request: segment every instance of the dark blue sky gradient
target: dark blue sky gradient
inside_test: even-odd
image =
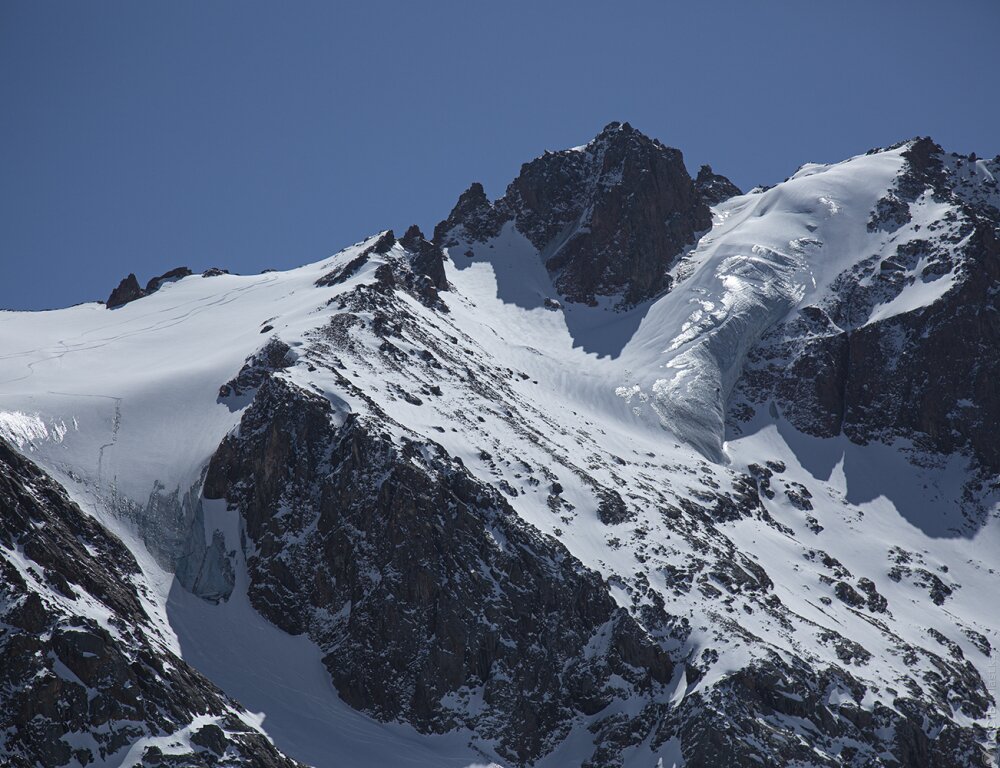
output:
[[[1000,4],[996,0],[793,2],[758,0],[702,2],[292,2],[208,1],[61,3],[8,0],[0,5],[0,307],[38,309],[105,297],[121,277],[134,270],[142,281],[177,265],[254,272],[315,261],[382,228],[418,223],[428,232],[473,179],[497,197],[524,162],[544,151],[584,143],[612,119],[623,120],[683,151],[690,170],[707,161],[742,187],[782,180],[804,161],[833,161],[918,134],[929,134],[951,151],[1000,154]]]

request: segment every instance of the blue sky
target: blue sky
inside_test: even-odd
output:
[[[316,261],[377,230],[417,223],[429,231],[473,179],[497,197],[524,162],[544,151],[584,143],[611,120],[623,120],[683,151],[690,170],[706,162],[744,187],[780,181],[805,161],[833,161],[912,136],[929,134],[951,151],[1000,154],[1000,45],[1000,4],[994,0],[823,3],[758,0],[703,2],[324,2],[262,3],[245,0],[71,3],[5,1],[0,14],[0,308],[37,309],[102,298],[131,270],[143,281],[176,265],[252,272]]]

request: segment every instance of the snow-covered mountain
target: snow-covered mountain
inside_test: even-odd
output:
[[[380,233],[315,265],[252,276],[178,269],[142,286],[130,275],[108,300],[50,312],[0,314],[0,566],[0,752],[14,765],[470,766],[981,765],[996,755],[1000,484],[1000,312],[1000,161],[949,154],[925,138],[829,165],[806,165],[782,184],[744,194],[707,166],[692,180],[680,154],[624,124],[612,123],[589,144],[533,159],[497,201],[473,184],[429,240],[418,230]]]

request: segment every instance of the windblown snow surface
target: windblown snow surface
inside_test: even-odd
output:
[[[970,638],[969,629],[1000,645],[1000,615],[994,610],[1000,537],[993,506],[987,524],[968,534],[955,518],[967,468],[962,457],[913,464],[891,445],[854,446],[846,438],[818,439],[799,434],[773,409],[727,441],[725,408],[749,350],[771,326],[825,293],[835,277],[886,245],[886,233],[867,231],[865,222],[902,167],[901,148],[858,157],[837,165],[808,165],[777,187],[734,198],[714,208],[714,225],[675,267],[673,291],[624,313],[572,304],[553,310],[544,301],[557,295],[535,248],[509,224],[494,241],[449,248],[444,314],[404,296],[427,337],[505,373],[506,409],[474,393],[461,380],[435,381],[442,393],[417,405],[398,395],[428,383],[421,371],[383,370],[369,357],[344,358],[338,370],[409,430],[436,440],[480,479],[513,488],[512,505],[523,518],[608,579],[616,600],[633,609],[629,585],[640,577],[661,594],[670,613],[691,621],[691,646],[719,649],[721,658],[695,686],[708,686],[766,649],[836,663],[835,649],[816,641],[818,627],[835,627],[874,654],[872,663],[852,671],[881,688],[893,688],[904,666],[880,629],[834,599],[813,550],[822,548],[856,576],[870,578],[893,608],[883,620],[891,633],[916,646],[936,646],[931,629],[955,643],[986,680],[995,679],[995,664]],[[316,287],[316,279],[360,254],[368,240],[316,264],[285,272],[183,278],[116,310],[93,302],[53,312],[0,312],[0,432],[64,484],[77,501],[130,544],[143,568],[163,641],[259,717],[262,728],[286,754],[318,768],[373,765],[462,766],[489,761],[488,746],[470,747],[469,733],[424,737],[403,724],[379,724],[341,703],[311,642],[269,626],[248,604],[239,555],[233,596],[216,604],[190,594],[170,571],[171,556],[195,539],[221,529],[228,549],[239,553],[239,520],[221,504],[201,509],[201,532],[178,524],[194,514],[184,503],[223,437],[238,425],[244,402],[221,401],[218,391],[272,335],[289,345],[300,361],[278,375],[329,398],[342,412],[366,407],[342,388],[314,345],[316,333],[338,311],[330,299],[374,278],[378,254],[340,286]],[[747,612],[741,596],[723,604],[669,588],[664,571],[683,568],[696,553],[664,527],[660,507],[713,486],[730,487],[734,475],[763,458],[786,464],[777,482],[809,488],[820,534],[784,493],[763,503],[785,530],[750,519],[720,526],[740,553],[764,568],[793,620],[791,630],[761,611]],[[954,587],[945,610],[934,610],[918,583],[886,577],[893,547],[916,554],[922,567]],[[582,468],[604,485],[621,488],[637,516],[615,527],[598,522],[595,499],[572,469]],[[916,284],[873,312],[872,321],[936,301],[950,287],[948,278]],[[571,765],[588,755],[593,736],[581,727],[541,765]],[[547,466],[564,487],[565,510],[554,515],[546,491],[523,466]],[[625,757],[628,765],[682,764],[676,743],[656,752],[636,748]],[[728,614],[763,642],[752,645],[719,629]],[[927,199],[920,208],[929,220],[940,218],[939,204]],[[693,690],[677,680],[676,700]]]

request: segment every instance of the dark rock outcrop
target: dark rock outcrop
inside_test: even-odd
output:
[[[369,252],[366,250],[345,264],[332,270],[317,280],[314,284],[318,287],[328,287],[340,284],[353,276],[369,259]]]
[[[384,231],[371,247],[371,252],[382,255],[387,254],[396,243],[396,238],[392,229]]]
[[[726,177],[715,173],[709,165],[702,165],[694,182],[697,192],[708,205],[715,205],[735,196],[741,195],[742,191]]]
[[[382,255],[388,254],[396,241],[393,230],[387,230],[379,236],[374,244],[366,248],[357,256],[345,264],[338,266],[316,281],[316,287],[327,287],[337,285],[342,283],[354,275],[363,265],[367,263],[373,254]]]
[[[438,291],[446,291],[448,287],[444,269],[444,255],[438,246],[424,238],[423,234],[417,225],[411,225],[399,242],[411,256],[410,263],[415,274],[429,279],[431,285]]]
[[[617,491],[610,489],[603,488],[598,491],[598,501],[597,514],[600,521],[606,525],[615,525],[623,523],[634,517]]]
[[[261,349],[247,359],[239,374],[221,387],[219,393],[220,399],[234,396],[238,397],[257,389],[271,372],[286,368],[293,362],[294,356],[290,347],[279,339],[271,338]]]
[[[669,287],[668,270],[687,246],[711,224],[710,211],[689,176],[680,151],[668,147],[632,128],[628,123],[611,123],[584,148],[548,153],[522,166],[520,174],[510,185],[502,198],[490,205],[480,184],[474,184],[463,194],[447,219],[435,228],[435,241],[440,247],[485,240],[497,234],[505,222],[511,222],[536,246],[560,293],[571,301],[595,304],[598,296],[618,297],[620,306],[629,306],[651,298]]]
[[[178,280],[193,274],[189,268],[182,266],[170,270],[159,276],[151,278],[148,282],[145,289],[145,294],[148,295],[155,292],[166,283]]]
[[[466,191],[462,193],[447,219],[437,224],[434,230],[434,242],[441,246],[453,245],[461,239],[473,242],[482,242],[498,235],[505,220],[503,206],[494,207],[487,197],[483,185],[475,181]]]
[[[119,307],[143,297],[145,294],[141,288],[134,273],[130,273],[127,277],[123,279],[115,289],[111,293],[106,302],[107,308],[112,309]]]
[[[830,768],[892,765],[910,768],[930,766],[955,767],[981,764],[988,758],[976,740],[984,734],[954,725],[947,707],[936,710],[915,699],[901,696],[892,701],[893,709],[878,702],[872,710],[860,706],[866,688],[843,668],[831,667],[817,671],[800,662],[789,663],[774,655],[730,674],[719,685],[690,694],[679,709],[665,718],[654,743],[680,733],[685,765],[694,768],[712,768],[716,766],[805,765]],[[973,710],[984,711],[990,700],[980,680],[967,692]],[[832,707],[825,699],[833,688],[850,693],[850,699]],[[809,739],[804,741],[796,730],[782,724],[796,722],[809,722]],[[954,664],[952,684],[964,687],[962,669]]]

